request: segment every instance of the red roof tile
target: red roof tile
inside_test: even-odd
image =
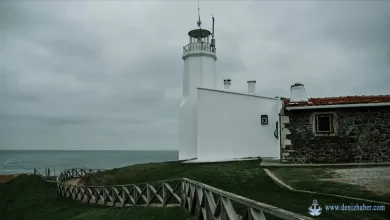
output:
[[[352,104],[357,104],[378,103],[385,103],[390,102],[390,95],[380,95],[376,96],[347,96],[335,97],[313,98],[308,98],[309,102],[301,102],[289,103],[289,99],[287,98],[283,99],[286,106],[310,106],[315,105],[313,106],[330,105]]]

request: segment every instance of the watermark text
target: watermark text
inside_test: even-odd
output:
[[[317,216],[321,215],[324,211],[371,211],[386,211],[386,207],[383,205],[368,205],[364,203],[358,204],[360,203],[352,204],[345,204],[343,203],[339,205],[325,205],[321,206],[317,200],[313,200],[313,202],[311,206],[309,206],[308,210],[310,215],[313,216]]]
[[[385,211],[386,209],[387,208],[383,205],[367,205],[363,203],[361,204],[351,204],[345,205],[347,204],[337,205],[324,205],[326,211]]]

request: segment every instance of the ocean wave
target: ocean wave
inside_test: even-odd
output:
[[[17,164],[20,162],[16,161],[6,161],[2,164],[7,165]]]

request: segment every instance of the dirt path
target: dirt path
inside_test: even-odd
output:
[[[64,184],[69,185],[75,185],[80,186],[84,185],[82,179],[83,178],[72,178],[74,179],[70,179],[68,180],[63,182]]]
[[[334,170],[335,178],[325,179],[320,180],[327,181],[332,181],[356,185],[363,187],[368,190],[380,195],[390,195],[390,167],[374,167],[372,168],[364,168],[342,169],[338,169]]]
[[[11,175],[0,175],[0,184],[5,183],[6,183],[12,179],[15,178],[20,175],[32,175],[30,174],[15,174]]]

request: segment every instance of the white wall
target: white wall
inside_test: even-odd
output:
[[[196,103],[194,99],[184,98],[181,103],[179,114],[179,160],[185,160],[192,159],[197,157],[196,140],[197,142],[196,133]]]
[[[182,57],[184,61],[183,78],[183,97],[179,112],[179,160],[184,160],[197,158],[197,87],[204,87],[215,88],[215,67],[216,57],[215,53],[204,51],[192,51],[190,52],[185,52]]]
[[[190,54],[189,52],[185,57],[184,63],[183,88],[183,96],[189,95],[196,98],[197,90],[198,87],[215,88],[216,84],[215,66],[216,62],[216,56],[206,52],[193,52]]]
[[[279,141],[274,135],[274,131],[276,127],[276,121],[280,120],[278,117],[280,100],[272,98],[263,98],[259,97],[198,88],[197,115],[197,155],[198,160],[219,160],[235,158],[252,157],[280,157],[280,146]],[[261,125],[261,114],[268,114],[269,125]]]

